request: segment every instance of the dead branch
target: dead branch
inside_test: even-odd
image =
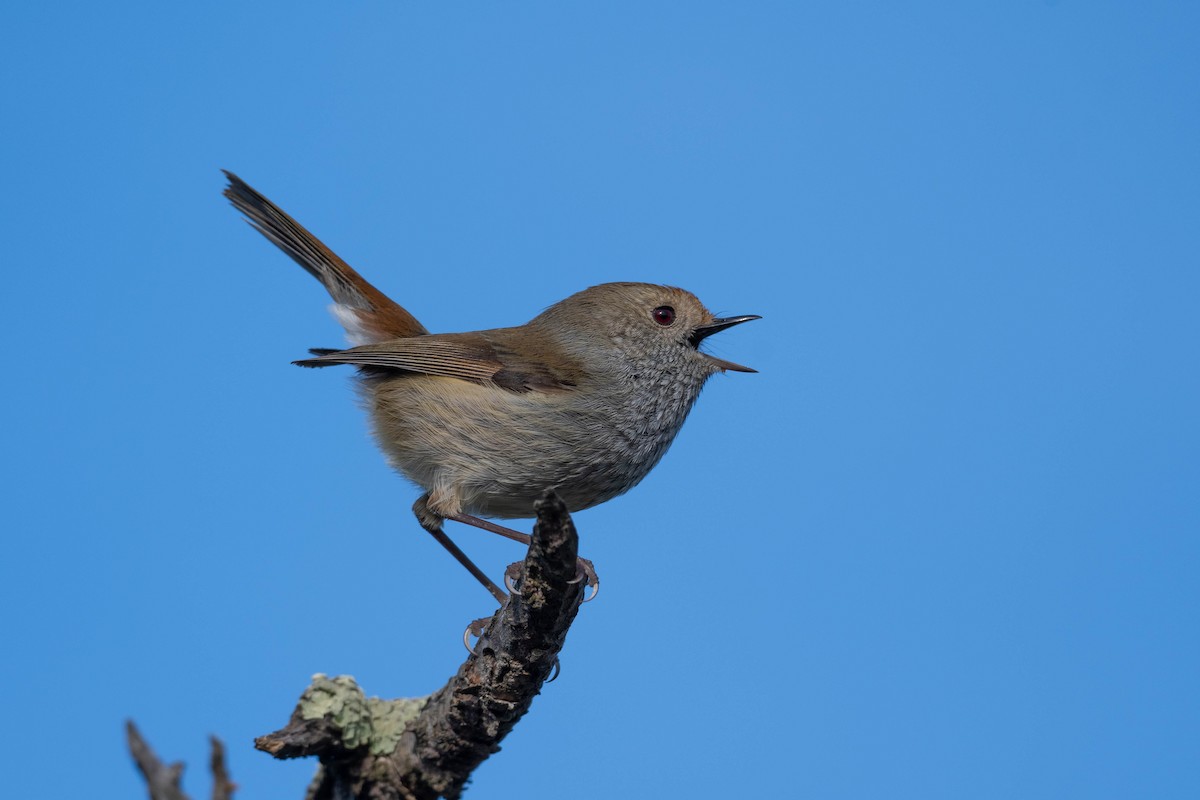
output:
[[[315,675],[284,728],[256,739],[255,746],[279,759],[317,756],[321,765],[306,794],[306,800],[383,799],[426,800],[459,798],[471,772],[493,753],[527,710],[553,670],[583,596],[583,582],[576,582],[578,538],[564,503],[550,491],[536,507],[537,520],[519,584],[520,594],[514,594],[486,625],[473,652],[446,685],[428,697],[391,700],[367,697],[351,677]],[[164,775],[145,769],[131,733],[130,747],[151,788],[151,800],[188,800],[178,787],[182,765],[160,767]],[[221,762],[221,779],[228,792],[219,796],[214,785],[213,800],[228,800],[233,792]],[[165,786],[176,794],[155,794],[155,785]],[[140,749],[154,757],[139,737]],[[214,777],[218,757],[214,747]]]
[[[184,766],[181,762],[165,765],[149,746],[132,721],[126,721],[126,732],[128,747],[136,765],[146,781],[151,800],[190,800],[189,796],[182,790],[181,783]],[[211,754],[210,766],[213,776],[212,800],[231,800],[236,785],[229,779],[225,763],[223,743],[215,737],[210,737]]]

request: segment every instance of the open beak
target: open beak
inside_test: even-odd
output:
[[[690,345],[697,348],[704,339],[711,335],[739,324],[762,318],[758,315],[742,315],[733,317],[717,318],[706,324],[696,328],[689,338]],[[721,370],[755,373],[757,370],[712,356],[706,353],[701,353]]]

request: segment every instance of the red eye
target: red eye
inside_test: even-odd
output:
[[[652,310],[652,316],[655,322],[662,326],[670,326],[675,320],[675,310],[669,306],[660,306]]]

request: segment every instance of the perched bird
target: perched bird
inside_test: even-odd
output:
[[[502,603],[506,596],[444,533],[441,523],[448,518],[527,542],[529,537],[478,518],[524,518],[534,516],[534,502],[552,487],[573,512],[619,496],[640,482],[666,452],[709,376],[722,371],[755,372],[699,350],[705,337],[759,316],[714,317],[693,294],[679,288],[632,282],[599,284],[554,304],[524,325],[463,333],[430,334],[412,314],[380,292],[301,225],[228,170],[225,195],[250,223],[322,283],[334,301],[332,308],[354,348],[312,350],[313,358],[294,362],[307,368],[349,364],[359,368],[359,386],[378,443],[394,468],[425,491],[412,507],[419,521]]]

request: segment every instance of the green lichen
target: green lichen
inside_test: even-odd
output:
[[[374,735],[370,744],[372,754],[377,755],[389,754],[395,750],[401,735],[409,723],[415,720],[430,698],[426,696],[417,698],[401,698],[394,700],[385,700],[375,697],[369,698],[367,702],[370,712]]]
[[[416,718],[427,702],[428,697],[385,700],[376,697],[366,698],[351,676],[339,676],[332,679],[323,674],[316,674],[301,699],[299,709],[302,718],[308,720],[329,717],[340,731],[344,746],[350,750],[368,746],[373,755],[384,755],[393,752],[405,727]]]

